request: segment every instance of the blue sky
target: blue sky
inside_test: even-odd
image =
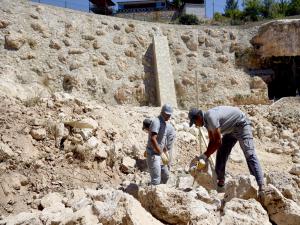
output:
[[[89,1],[87,0],[32,0],[35,2],[39,2],[47,4],[50,4],[62,7],[72,8],[73,9],[85,11],[89,11]],[[206,5],[207,16],[211,18],[213,14],[213,8],[215,12],[223,12],[225,5],[226,0],[206,0],[207,4]],[[239,0],[240,5],[241,5],[243,0]],[[213,1],[214,3],[214,8],[213,5]]]

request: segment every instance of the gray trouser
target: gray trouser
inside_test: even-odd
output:
[[[225,180],[225,171],[226,163],[228,159],[230,152],[238,140],[240,145],[242,149],[246,159],[249,170],[251,175],[254,175],[259,186],[263,185],[264,181],[263,180],[263,175],[261,167],[255,151],[252,133],[250,123],[246,124],[243,124],[239,126],[236,126],[233,132],[229,134],[225,134],[222,139],[222,144],[217,152],[216,161],[216,168],[215,168],[218,180]]]
[[[151,184],[153,185],[166,184],[169,178],[169,171],[168,166],[164,165],[161,165],[161,158],[160,156],[156,154],[152,155],[148,154],[147,157],[147,163],[151,178]]]

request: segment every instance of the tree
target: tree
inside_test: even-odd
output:
[[[299,15],[300,13],[300,0],[291,0],[290,4],[288,6],[287,14],[290,15]]]
[[[230,10],[234,10],[238,9],[238,0],[226,0],[226,4],[224,9],[225,13]]]
[[[246,20],[257,21],[262,17],[263,6],[261,0],[246,0],[245,4],[244,13],[244,17]]]
[[[241,12],[239,9],[238,4],[238,0],[226,0],[226,4],[224,9],[226,18],[227,17],[230,17],[231,19],[231,23],[233,24],[237,23],[234,21],[239,21],[241,18],[242,13]]]
[[[280,14],[285,15],[283,16],[287,15],[287,14],[289,7],[289,0],[280,0],[278,4],[279,4],[280,11],[279,9]]]
[[[266,18],[271,18],[271,19],[283,17],[286,15],[284,14],[282,14],[281,6],[279,2],[275,0],[263,0],[262,13],[263,17]]]
[[[270,17],[270,10],[273,6],[275,4],[275,0],[263,0],[262,12],[263,16],[263,17],[268,18]]]

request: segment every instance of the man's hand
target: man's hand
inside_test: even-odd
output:
[[[164,152],[162,154],[161,152],[161,156],[160,154],[163,163],[164,165],[168,165],[169,161],[167,154]]]
[[[206,155],[204,154],[202,154],[202,156],[201,154],[197,163],[197,169],[200,170],[201,170],[206,167],[207,161],[208,159]]]

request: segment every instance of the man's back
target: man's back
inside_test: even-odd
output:
[[[209,130],[213,130],[219,128],[221,129],[221,133],[224,134],[232,132],[235,126],[240,123],[245,121],[245,115],[239,108],[230,106],[219,106],[214,108],[213,108],[204,113],[204,126]]]

